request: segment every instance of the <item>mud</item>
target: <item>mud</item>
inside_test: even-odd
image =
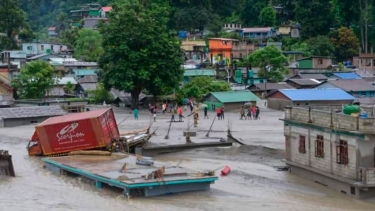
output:
[[[7,150],[13,155],[13,161],[16,173],[16,178],[0,177],[0,211],[59,210],[97,211],[118,210],[145,210],[149,211],[166,210],[176,211],[195,210],[242,210],[272,211],[277,210],[331,211],[348,210],[371,211],[375,210],[375,203],[371,200],[356,200],[320,185],[295,176],[287,172],[276,170],[275,166],[284,165],[282,161],[284,154],[283,148],[284,144],[282,123],[277,119],[282,117],[282,113],[269,111],[262,109],[261,120],[253,121],[240,121],[238,114],[226,112],[226,118],[232,120],[233,135],[251,146],[239,146],[220,148],[199,149],[157,156],[157,159],[166,163],[175,164],[182,160],[181,166],[199,171],[216,169],[218,175],[222,167],[229,165],[233,171],[227,176],[221,178],[211,186],[211,190],[206,192],[196,192],[150,198],[129,198],[124,196],[118,191],[106,188],[98,190],[92,185],[77,178],[55,175],[44,168],[40,158],[28,156],[26,150],[27,141],[32,134],[34,125],[11,128],[0,128],[0,148]],[[157,122],[153,123],[153,129],[157,129],[157,135],[151,139],[152,144],[185,143],[181,133],[188,128],[185,123],[173,124],[168,140],[164,139],[168,126],[169,115],[158,115]],[[192,137],[192,141],[199,142],[227,136],[225,132],[228,128],[228,121],[219,121],[215,123],[209,139],[204,138],[211,124],[211,120],[200,120],[197,130],[197,137]],[[149,125],[149,116],[147,112],[141,111],[139,121],[130,118],[120,125],[120,129],[124,132],[139,129]],[[128,111],[116,109],[118,123],[130,115]]]

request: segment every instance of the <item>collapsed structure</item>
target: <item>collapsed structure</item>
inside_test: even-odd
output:
[[[298,175],[334,189],[346,194],[352,195],[358,198],[375,197],[375,191],[375,107],[358,107],[358,113],[354,114],[350,112],[346,114],[340,111],[328,110],[316,110],[311,108],[291,107],[285,107],[284,129],[286,152],[286,162],[290,167],[290,171]]]

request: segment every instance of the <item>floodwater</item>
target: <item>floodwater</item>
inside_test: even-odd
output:
[[[99,190],[77,178],[56,175],[43,168],[43,164],[40,158],[28,156],[26,150],[27,141],[32,134],[34,125],[11,128],[0,128],[0,148],[7,150],[12,154],[16,173],[16,178],[0,177],[0,211],[11,211],[48,210],[61,211],[70,210],[95,211],[124,210],[128,211],[143,210],[163,211],[208,210],[245,210],[267,211],[282,210],[309,211],[324,210],[331,211],[342,210],[375,211],[375,202],[368,200],[362,201],[353,199],[347,196],[286,172],[275,170],[274,166],[282,166],[283,151],[279,149],[271,149],[260,146],[237,146],[230,148],[219,148],[201,149],[158,156],[159,161],[174,164],[182,160],[181,166],[196,170],[219,169],[226,165],[230,166],[232,171],[227,177],[221,177],[211,186],[211,190],[206,192],[195,192],[157,197],[147,198],[128,198],[123,196],[120,191],[105,189]],[[257,127],[263,123],[267,122],[268,127],[275,127],[271,124],[278,125],[270,134],[266,142],[283,140],[274,137],[276,133],[282,136],[282,126],[273,115],[264,113],[262,120],[246,123]],[[168,142],[163,139],[168,126],[162,118],[153,125],[158,128],[156,137],[150,140],[154,142]],[[131,128],[149,124],[147,117],[142,120],[142,115],[139,121],[129,120],[125,125],[132,125]],[[250,134],[242,140],[251,144],[251,141],[260,142],[262,138],[266,139],[266,135],[258,136],[255,141]],[[172,130],[177,134],[171,134],[171,137],[177,136],[185,126],[181,125]],[[201,121],[199,126],[203,129],[210,126],[210,121],[205,122]],[[224,121],[217,124],[215,131],[226,127]],[[239,131],[244,130],[233,121],[233,128]],[[123,118],[125,114],[119,114],[119,119]],[[214,132],[211,136],[218,136]],[[228,119],[231,114],[227,112]],[[199,139],[192,137],[193,141]],[[240,121],[238,125],[245,123]],[[282,147],[281,143],[276,145]],[[256,136],[255,132],[251,132]]]

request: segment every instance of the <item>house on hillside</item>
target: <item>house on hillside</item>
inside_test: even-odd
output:
[[[321,83],[321,82],[315,79],[287,79],[285,82],[293,87],[297,89],[306,89],[314,87],[319,84]]]
[[[267,95],[271,92],[273,92],[282,89],[293,89],[295,88],[286,83],[261,83],[259,84],[254,84],[250,85],[247,89],[248,89],[259,97],[264,97],[262,96]]]
[[[329,107],[333,106],[340,107],[346,104],[350,104],[354,102],[355,98],[343,90],[338,88],[334,88],[332,89],[283,89],[273,92],[266,96],[268,108],[279,110],[284,110],[285,106],[289,106],[308,107],[310,106],[315,107]]]
[[[78,79],[77,81],[78,85],[77,92],[80,96],[87,97],[89,96],[89,91],[95,90],[97,89],[98,81],[98,77],[95,75],[84,75],[84,76]]]
[[[64,56],[55,54],[47,53],[43,53],[45,54],[41,54],[37,55],[27,58],[28,63],[30,61],[40,60],[45,61],[51,61],[51,59],[61,59],[65,58]]]
[[[339,88],[345,91],[351,95],[357,98],[374,98],[375,96],[375,86],[362,79],[349,79],[341,80],[343,79],[339,79],[337,80],[329,80],[318,85],[313,88],[317,89],[338,88]]]
[[[59,36],[58,35],[56,31],[56,27],[49,27],[48,30],[48,36],[53,37]]]
[[[299,59],[288,67],[291,71],[293,74],[297,74],[301,71],[312,70],[328,70],[331,66],[332,68],[332,60],[330,57],[316,56],[312,56],[310,57]]]
[[[46,54],[58,54],[67,53],[68,51],[68,47],[65,45],[57,43],[43,42],[24,42],[26,43],[22,43],[22,51],[29,55],[35,55],[48,53]]]
[[[14,50],[10,51],[3,51],[1,54],[1,60],[4,64],[5,63],[11,62],[10,63],[17,66],[17,68],[22,68],[24,65],[27,59],[27,55],[25,52],[17,50]]]
[[[259,28],[243,28],[240,36],[246,39],[266,39],[271,38],[277,35],[277,32],[271,27],[263,27]]]
[[[61,78],[57,78],[57,84],[49,91],[48,96],[49,97],[74,97],[77,91],[77,81],[72,77],[63,77]],[[70,91],[72,91],[72,93],[67,93],[64,88],[68,84],[72,84],[74,87],[74,89]]]
[[[321,82],[329,80],[328,79],[328,77],[324,76],[326,75],[320,74],[304,74],[298,73],[300,74],[297,74],[289,78],[290,79],[314,79]]]
[[[101,15],[102,18],[106,18],[108,13],[112,10],[112,7],[110,6],[104,6],[106,7],[102,7],[100,11]]]
[[[208,106],[208,110],[214,110],[219,107],[223,106],[226,111],[231,110],[241,109],[241,108],[244,104],[245,103],[250,102],[254,104],[256,104],[256,102],[260,100],[257,96],[250,91],[248,90],[243,90],[242,91],[238,91],[216,92],[212,92],[208,94],[202,99],[203,103],[207,105]]]
[[[185,53],[185,57],[187,57],[187,59],[194,60],[194,61],[198,60],[201,62],[202,62],[207,59],[206,56],[206,45],[205,41],[182,41],[181,46]]]

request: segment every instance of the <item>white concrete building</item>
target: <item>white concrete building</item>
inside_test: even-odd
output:
[[[375,112],[375,107],[361,107],[361,110],[367,114],[369,118],[363,118],[344,114],[329,110],[319,110],[295,107],[285,107],[284,129],[286,152],[286,162],[290,167],[290,172],[311,180],[315,182],[355,197],[360,198],[375,197],[375,120],[374,116]]]
[[[53,43],[41,42],[30,42],[26,43],[22,43],[22,51],[29,55],[34,55],[47,53],[50,54],[54,54],[63,53],[68,51],[68,47],[66,45]]]

